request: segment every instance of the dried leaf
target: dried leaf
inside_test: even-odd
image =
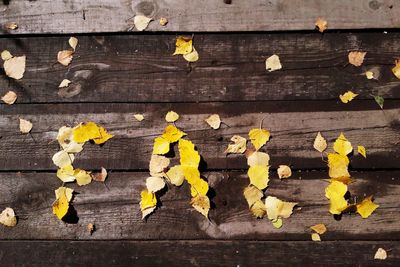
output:
[[[266,208],[262,200],[257,200],[250,208],[250,210],[255,217],[258,218],[263,218],[266,214],[267,213]]]
[[[364,60],[365,56],[367,53],[368,52],[353,51],[349,53],[348,56],[349,63],[353,65],[358,67],[361,66]]]
[[[19,119],[19,126],[21,133],[26,134],[30,132],[33,126],[33,125],[30,121],[20,118]]]
[[[385,260],[387,258],[387,254],[386,250],[385,250],[382,248],[378,248],[378,249],[375,254],[374,257],[374,259],[383,260]]]
[[[61,64],[65,66],[68,66],[71,62],[73,58],[74,51],[70,50],[61,50],[63,51],[59,51],[57,55],[57,61]]]
[[[178,186],[182,185],[183,182],[185,177],[182,169],[180,165],[176,165],[169,169],[166,174],[170,182],[176,186]]]
[[[63,79],[61,83],[60,83],[58,87],[61,88],[68,87],[71,82],[71,81],[67,79]]]
[[[313,147],[318,151],[322,153],[327,147],[327,143],[326,139],[322,136],[320,132],[319,131],[314,141]]]
[[[334,153],[330,153],[329,152],[328,157],[329,177],[334,178],[350,177],[350,175],[348,171],[349,160],[347,156]]]
[[[9,91],[0,99],[7,104],[11,105],[14,104],[17,98],[17,96],[15,92],[13,91]]]
[[[17,223],[17,219],[15,215],[14,211],[12,208],[6,207],[0,214],[0,223],[6,226],[10,227],[14,227]]]
[[[5,72],[8,77],[18,80],[22,78],[25,71],[26,60],[26,56],[21,56],[17,57],[13,57],[5,61],[3,65],[4,69]]]
[[[19,27],[18,26],[17,23],[13,22],[8,22],[10,23],[6,23],[5,26],[6,29],[15,30]]]
[[[351,144],[345,137],[343,133],[341,133],[334,143],[333,147],[334,151],[341,155],[345,156],[352,152],[353,148]]]
[[[255,186],[259,189],[261,190],[265,189],[268,185],[269,179],[269,166],[261,165],[253,165],[255,166],[250,166],[247,173],[250,179],[250,183]]]
[[[247,141],[246,139],[238,135],[234,135],[231,139],[231,140],[233,143],[234,144],[229,144],[227,149],[226,149],[224,153],[229,154],[229,153],[236,154],[241,154],[245,152],[246,151],[246,147]]]
[[[101,167],[101,171],[97,173],[91,173],[91,176],[94,181],[100,182],[104,182],[107,177],[108,174],[106,169],[103,167]]]
[[[326,20],[322,18],[318,18],[315,23],[316,29],[320,32],[322,33],[323,32],[327,29],[327,24],[328,24]]]
[[[372,196],[365,198],[361,203],[356,205],[357,211],[361,216],[363,218],[367,218],[380,206],[372,202]]]
[[[264,129],[254,128],[256,129],[251,129],[249,133],[249,137],[256,150],[260,149],[269,139],[270,137],[270,132]]]
[[[142,114],[135,114],[133,115],[136,120],[140,122],[144,120],[144,115]]]
[[[323,224],[317,224],[315,225],[310,227],[311,229],[320,235],[324,234],[327,230],[326,226]]]
[[[384,98],[381,96],[373,96],[375,101],[376,101],[376,103],[381,107],[379,108],[383,109],[384,102]]]
[[[295,206],[299,203],[291,202],[286,202],[279,199],[275,197],[269,196],[265,199],[265,206],[267,211],[268,219],[274,221],[278,219],[279,218],[288,218],[292,214],[294,206]]]
[[[135,27],[138,31],[142,31],[146,29],[148,26],[148,25],[152,19],[142,15],[136,15],[134,18],[134,23]]]
[[[220,128],[221,122],[220,118],[218,114],[213,114],[210,116],[205,120],[211,128],[216,129]]]
[[[210,201],[208,197],[203,195],[201,195],[199,194],[192,198],[191,203],[191,204],[196,210],[207,218],[208,218],[208,214],[210,207]]]
[[[57,176],[61,181],[66,182],[71,182],[75,181],[75,171],[72,165],[67,165],[57,170]]]
[[[7,50],[3,50],[1,53],[1,56],[2,60],[6,61],[7,60],[11,59],[13,57],[11,53]]]
[[[142,190],[144,191],[141,191],[141,197],[140,206],[142,213],[142,219],[143,219],[148,215],[153,212],[156,207],[157,201],[155,194],[146,190]]]
[[[95,230],[95,225],[92,223],[87,224],[87,227],[86,227],[89,234],[92,235]]]
[[[146,186],[148,191],[151,192],[156,192],[164,188],[165,187],[165,183],[164,179],[163,179],[159,177],[148,177],[146,180]]]
[[[254,204],[255,202],[260,201],[263,196],[263,192],[259,189],[251,184],[244,189],[243,194],[248,204],[249,208],[251,208]]]
[[[80,169],[75,169],[74,171],[74,175],[76,179],[77,184],[80,186],[86,185],[90,183],[91,183],[92,179],[91,172],[88,172],[84,170]]]
[[[194,46],[192,52],[189,53],[184,55],[183,56],[184,59],[189,62],[195,62],[199,60],[199,55],[196,49],[195,50]]]
[[[366,157],[366,150],[364,146],[358,146],[357,149],[358,153],[361,154],[365,159]]]
[[[165,156],[153,155],[152,154],[149,166],[150,173],[152,176],[156,176],[159,177],[160,175],[160,173],[162,177],[164,175],[162,174],[167,167],[168,167],[170,163],[170,159],[166,158]]]
[[[370,80],[371,79],[375,79],[374,74],[372,71],[367,71],[365,72],[366,78]],[[400,76],[400,73],[399,74]]]
[[[348,91],[342,95],[339,96],[340,100],[344,103],[347,103],[351,101],[357,96],[359,95],[352,92],[353,91]]]
[[[275,54],[266,59],[265,66],[266,64],[266,70],[268,70],[270,72],[277,70],[282,69],[282,66],[278,55]]]
[[[179,36],[176,40],[176,47],[175,51],[173,55],[185,55],[191,53],[193,50],[192,42],[192,38],[190,37]]]
[[[159,21],[159,24],[162,26],[166,26],[168,23],[168,19],[164,17],[161,17]]]
[[[68,41],[69,44],[74,51],[76,50],[76,46],[78,45],[78,39],[75,37],[70,37]]]
[[[179,118],[179,114],[177,114],[177,113],[173,111],[170,111],[166,114],[165,119],[166,121],[171,123],[177,121]]]
[[[311,236],[312,241],[320,242],[321,240],[320,235],[317,233],[312,233]]]
[[[62,150],[53,155],[52,160],[55,165],[60,168],[62,168],[68,165],[72,165],[74,157],[72,154],[68,154],[66,151]]]
[[[348,190],[346,185],[344,183],[337,181],[331,181],[331,182],[325,190],[325,194],[326,198],[330,200],[330,210],[329,210],[331,214],[340,214],[341,212],[347,208],[348,203],[344,196]]]
[[[274,228],[280,229],[283,225],[283,220],[281,218],[277,218],[279,219],[272,221],[272,224]]]
[[[269,165],[270,156],[267,153],[256,151],[251,154],[250,155],[247,160],[247,164],[250,166],[260,165],[267,166]]]
[[[285,178],[289,178],[292,174],[291,168],[289,166],[285,165],[279,165],[279,168],[277,169],[278,177],[281,179]]]

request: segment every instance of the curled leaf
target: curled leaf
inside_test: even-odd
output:
[[[353,91],[348,91],[342,95],[339,96],[340,100],[344,103],[347,103],[351,101],[357,96],[359,95],[352,92]]]
[[[238,135],[233,135],[235,136],[232,136],[231,140],[233,143],[234,144],[229,144],[227,149],[226,149],[224,153],[229,154],[229,153],[236,154],[241,154],[245,152],[246,151],[246,147],[247,141],[246,139]]]
[[[268,58],[267,58],[265,63],[266,69],[267,70],[270,72],[277,70],[282,69],[282,66],[280,61],[279,56],[274,54]]]
[[[289,166],[285,165],[279,165],[279,168],[277,169],[278,177],[281,179],[285,178],[289,178],[292,174],[291,168]]]
[[[0,223],[4,225],[10,227],[14,227],[17,223],[17,219],[14,211],[12,208],[6,207],[0,214]]]

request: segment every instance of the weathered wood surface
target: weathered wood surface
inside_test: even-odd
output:
[[[149,173],[142,172],[111,172],[105,184],[95,183],[79,188],[76,184],[67,184],[77,192],[74,198],[73,205],[79,218],[76,224],[67,224],[59,220],[52,214],[51,205],[55,198],[54,191],[61,183],[54,173],[0,173],[0,202],[2,207],[13,207],[18,217],[18,225],[13,228],[0,227],[1,239],[117,239],[154,240],[189,239],[294,240],[310,240],[310,226],[319,223],[327,224],[328,232],[322,236],[322,240],[399,240],[400,226],[398,222],[400,220],[398,195],[400,194],[400,171],[351,172],[354,182],[349,187],[352,197],[358,200],[372,194],[380,207],[367,219],[363,219],[358,215],[344,215],[339,222],[328,212],[329,204],[324,195],[324,189],[328,184],[327,171],[305,171],[295,172],[291,178],[286,180],[279,180],[276,173],[271,170],[271,180],[266,194],[290,201],[299,202],[300,210],[296,209],[290,218],[285,220],[282,229],[275,229],[267,219],[259,220],[252,216],[242,195],[242,191],[249,181],[245,171],[229,172],[219,172],[204,172],[203,176],[207,178],[213,193],[211,197],[214,207],[209,213],[210,222],[190,206],[190,190],[186,183],[180,188],[172,186],[160,197],[162,204],[146,221],[142,221],[139,203],[141,190],[145,189],[145,180]],[[96,230],[91,237],[86,229],[87,223],[95,223]]]
[[[2,70],[0,77],[0,95],[10,90],[16,91],[19,97],[16,103],[95,102],[197,102],[220,101],[301,100],[338,100],[338,96],[350,89],[359,94],[358,99],[372,99],[371,94],[380,95],[387,99],[400,99],[400,81],[391,72],[395,59],[399,57],[400,33],[330,33],[322,35],[315,33],[285,33],[278,34],[195,34],[194,44],[200,55],[200,61],[189,64],[180,56],[172,56],[175,45],[175,35],[125,35],[103,36],[79,36],[79,44],[71,65],[67,67],[60,65],[56,60],[57,52],[68,48],[68,37],[0,38],[0,49],[7,49],[14,55],[27,54],[27,65],[24,78],[18,81],[7,78]],[[355,50],[367,51],[365,63],[360,68],[348,64],[348,52]],[[279,54],[284,69],[272,72],[265,71],[265,59],[273,54]],[[372,68],[380,73],[378,80],[367,80],[364,73]],[[68,88],[59,89],[58,86],[65,77],[73,82]],[[38,3],[43,1],[29,2],[22,3]]]
[[[107,241],[0,241],[0,248],[2,252],[1,263],[7,266],[90,266],[94,265],[99,266],[207,266],[291,266],[299,265],[304,266],[392,266],[399,265],[400,245],[398,241],[357,241],[325,242],[320,243],[310,242],[289,242],[247,241],[118,241],[111,242]],[[388,258],[384,261],[374,260],[375,251],[381,247],[388,251]],[[26,258],[20,255],[30,255],[28,264]]]
[[[294,169],[317,168],[326,168],[326,163],[321,158],[321,154],[313,148],[313,142],[318,131],[322,132],[331,145],[342,131],[354,146],[363,145],[367,148],[367,159],[355,154],[351,159],[352,169],[398,168],[400,154],[399,147],[400,133],[399,128],[400,102],[396,100],[386,102],[384,111],[373,101],[354,101],[348,104],[338,103],[334,101],[278,101],[245,103],[161,104],[106,104],[102,103],[60,104],[48,104],[0,106],[0,136],[0,170],[55,170],[56,166],[52,162],[51,158],[59,149],[56,137],[59,128],[64,125],[74,126],[81,122],[94,121],[109,130],[115,137],[102,146],[87,143],[83,152],[77,154],[74,166],[89,169],[104,167],[108,169],[121,170],[147,169],[152,150],[154,138],[162,133],[167,124],[164,119],[165,114],[172,109],[181,114],[181,119],[176,123],[196,145],[205,162],[204,169],[237,169],[248,168],[244,154],[226,156],[224,152],[233,135],[237,134],[247,137],[250,129],[257,128],[263,118],[263,127],[271,131],[272,138],[264,148],[271,156],[272,167],[282,164],[290,164]],[[224,122],[219,130],[213,130],[203,121],[212,113],[218,113]],[[19,132],[19,118],[29,119],[34,125],[30,135],[24,135]],[[143,113],[146,119],[142,122],[137,122],[132,115],[136,113]]]
[[[72,33],[95,32],[126,32],[133,28],[133,17],[137,14],[143,14],[154,19],[150,24],[146,31],[264,31],[287,30],[314,30],[317,17],[324,17],[328,22],[329,29],[397,28],[400,24],[400,6],[397,1],[387,0],[356,0],[352,1],[342,0],[331,1],[327,0],[313,0],[309,1],[293,0],[275,0],[271,1],[251,0],[244,1],[232,0],[209,0],[197,1],[175,0],[151,0],[147,1],[139,0],[101,0],[67,1],[55,2],[50,0],[33,1],[4,0],[0,6],[0,24],[4,26],[8,22],[16,22],[20,27],[14,31],[3,29],[3,33]],[[157,21],[162,17],[168,18],[169,22],[164,28]]]

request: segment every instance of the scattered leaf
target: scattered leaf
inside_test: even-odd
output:
[[[378,105],[379,105],[382,110],[383,108],[384,102],[384,98],[381,96],[374,96],[374,99]]]
[[[279,219],[272,221],[273,228],[274,227],[278,229],[280,229],[283,225],[283,220],[281,218],[277,218]]]
[[[26,56],[21,56],[17,57],[13,57],[5,61],[3,65],[4,69],[5,72],[8,77],[18,80],[22,78],[25,71],[26,60]]]
[[[81,123],[73,129],[73,140],[78,143],[83,143],[92,140],[97,144],[102,144],[114,136],[110,134],[104,129],[104,128],[97,125],[93,122],[88,122],[86,123]]]
[[[154,140],[153,150],[153,154],[163,155],[169,152],[170,148],[170,142],[164,138],[160,136],[161,137],[156,137]]]
[[[211,128],[216,129],[220,128],[221,122],[220,118],[218,114],[214,114],[210,116],[205,120]]]
[[[61,50],[63,51],[59,51],[57,57],[57,61],[61,64],[65,66],[68,66],[71,62],[73,58],[74,51],[70,50]]]
[[[87,223],[87,230],[90,235],[92,235],[95,230],[95,225],[93,223],[89,223],[88,225]]]
[[[365,56],[368,53],[364,52],[356,51],[351,51],[353,52],[349,52],[348,57],[349,63],[353,65],[358,67],[361,66],[364,60]]]
[[[140,206],[142,213],[142,219],[143,219],[148,215],[153,212],[156,207],[157,201],[155,194],[152,192],[147,191],[149,190],[144,190],[142,191],[141,192],[141,197]]]
[[[327,230],[326,226],[323,224],[317,224],[315,225],[310,227],[311,229],[320,235],[324,234]]]
[[[366,150],[364,146],[360,146],[360,144],[357,148],[359,154],[361,154],[365,159],[366,157]]]
[[[57,176],[61,181],[66,182],[71,182],[75,181],[75,171],[72,165],[70,164],[71,165],[67,165],[57,170]]]
[[[279,199],[275,197],[269,196],[265,199],[265,204],[267,212],[268,218],[270,220],[274,221],[278,219],[279,218],[288,218],[292,214],[294,206],[295,206],[299,203],[291,202],[286,202]]]
[[[357,96],[359,95],[352,92],[353,91],[348,91],[342,95],[339,96],[340,100],[344,103],[347,103],[351,101]]]
[[[192,42],[192,38],[190,37],[179,36],[176,40],[176,47],[175,51],[173,55],[185,55],[191,53],[193,50]]]
[[[194,46],[192,52],[189,53],[184,55],[183,56],[184,59],[189,62],[195,62],[199,60],[199,55],[196,49],[195,50]]]
[[[322,33],[323,32],[327,29],[327,24],[328,24],[326,20],[322,18],[318,18],[315,23],[316,29],[320,32]]]
[[[341,155],[345,156],[352,152],[353,150],[353,148],[351,144],[345,137],[343,133],[341,133],[334,143],[333,147],[334,151]]]
[[[250,208],[250,210],[255,217],[258,218],[263,218],[266,214],[267,213],[266,208],[262,200],[257,200]]]
[[[166,26],[168,23],[168,19],[164,17],[161,17],[159,21],[159,24],[162,26]]]
[[[78,44],[78,39],[75,37],[70,37],[68,41],[69,44],[74,51],[75,51]]]
[[[148,25],[152,19],[142,15],[136,15],[134,18],[134,23],[135,27],[138,31],[142,31],[146,29],[148,26]]]
[[[11,59],[13,57],[11,53],[7,50],[3,50],[1,53],[1,56],[2,60],[6,61],[7,60]]]
[[[269,140],[270,136],[270,132],[264,129],[254,128],[256,129],[251,129],[249,133],[249,137],[256,150],[258,150]]]
[[[163,176],[163,174],[164,170],[168,167],[170,163],[170,159],[166,158],[165,156],[153,155],[152,154],[149,166],[150,173],[152,176],[156,176],[158,177]]]
[[[19,126],[21,133],[26,134],[30,132],[33,126],[33,125],[30,121],[20,118],[19,119]]]
[[[7,104],[11,105],[14,104],[17,98],[17,96],[15,92],[13,91],[9,91],[0,99]]]
[[[249,208],[250,208],[258,201],[263,197],[263,192],[255,186],[251,185],[249,185],[244,189],[243,194],[248,204]]]
[[[385,250],[382,248],[378,248],[378,249],[375,254],[374,257],[374,259],[383,260],[385,260],[387,258],[387,254],[386,250]]]
[[[357,211],[361,216],[363,218],[368,218],[373,212],[375,210],[380,206],[378,205],[373,202],[372,201],[372,196],[365,198],[361,203],[356,205]]]
[[[142,114],[135,114],[133,115],[136,120],[140,122],[144,120],[144,115]]]
[[[246,139],[238,135],[234,135],[231,139],[231,140],[233,143],[234,144],[229,144],[227,149],[226,149],[224,153],[229,154],[229,153],[236,154],[241,154],[245,152],[246,151],[246,147],[247,141]]]
[[[75,169],[74,171],[74,175],[76,179],[77,184],[80,186],[86,185],[90,183],[91,183],[92,179],[91,172],[88,172],[84,170],[80,169]]]
[[[320,132],[319,131],[314,141],[313,147],[318,151],[322,153],[327,147],[327,143],[326,139],[322,136]]]
[[[165,183],[164,179],[163,179],[159,177],[148,177],[146,180],[146,186],[148,191],[151,192],[156,192],[164,188],[165,187]]]
[[[253,165],[255,166],[250,166],[248,170],[248,175],[250,179],[250,183],[255,186],[259,189],[261,190],[265,189],[268,185],[269,179],[269,166],[261,165]]]
[[[374,78],[374,73],[371,71],[366,71],[365,76],[366,74],[366,78],[370,80],[370,79],[374,79],[375,77]]]
[[[339,181],[338,181],[333,180],[328,186],[325,190],[325,194],[326,198],[330,200],[330,213],[335,214],[339,214],[344,210],[347,208],[348,203],[344,196],[346,194],[347,190],[347,185]]]
[[[270,156],[267,153],[256,151],[251,154],[250,155],[247,160],[247,164],[250,166],[260,165],[267,166],[269,165]]]
[[[59,129],[57,137],[59,144],[63,149],[64,150],[69,153],[78,153],[82,151],[84,143],[78,143],[73,140],[73,129],[69,127],[63,126]]]
[[[11,30],[16,30],[18,27],[17,23],[13,22],[10,22],[5,24],[5,28]]]
[[[167,172],[166,174],[170,182],[176,186],[181,186],[184,181],[184,174],[182,169],[180,165],[176,165],[176,166],[171,167]]]
[[[62,168],[68,165],[72,165],[73,161],[74,158],[72,154],[68,154],[66,151],[62,150],[53,155],[52,160],[54,164],[60,168]]]
[[[395,67],[392,68],[392,71],[395,76],[399,79],[400,79],[400,60],[398,61],[396,61],[396,63]]]
[[[12,208],[6,207],[0,214],[0,223],[6,226],[10,227],[14,227],[17,223],[17,218],[16,218],[14,210]]]
[[[179,114],[177,114],[177,113],[173,111],[170,111],[166,114],[165,119],[166,121],[170,123],[177,121],[179,118]]]
[[[266,59],[265,66],[266,64],[266,70],[268,70],[270,72],[277,70],[282,69],[282,66],[278,55],[275,54]]]
[[[60,83],[58,87],[61,88],[68,87],[71,82],[71,81],[67,79],[63,79],[61,83]]]
[[[96,173],[91,173],[92,179],[95,181],[100,182],[104,182],[107,177],[108,174],[106,169],[103,167],[101,167],[101,171]]]
[[[278,177],[281,179],[285,178],[289,178],[292,174],[291,168],[289,166],[285,165],[279,165],[279,168],[277,169]]]
[[[200,157],[199,153],[195,150],[194,144],[192,142],[188,140],[180,139],[178,145],[178,147],[180,155],[180,162],[182,167],[187,167],[198,168],[200,161]]]
[[[312,241],[320,242],[321,240],[320,235],[317,233],[312,233],[311,236]]]
[[[192,198],[191,203],[192,205],[196,210],[207,218],[208,218],[208,214],[210,207],[210,201],[208,197],[203,195],[201,195],[199,194]]]

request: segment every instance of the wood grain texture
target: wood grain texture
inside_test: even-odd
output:
[[[400,6],[398,2],[391,0],[359,0],[353,1],[339,0],[335,1],[321,0],[302,1],[298,0],[283,0],[263,1],[259,0],[237,1],[210,0],[196,1],[174,0],[150,0],[146,1],[140,0],[103,0],[99,1],[91,0],[54,2],[50,0],[40,1],[24,1],[8,0],[1,3],[0,10],[2,14],[0,24],[4,25],[9,22],[16,22],[19,26],[18,30],[9,32],[14,34],[23,33],[60,33],[105,32],[125,32],[133,29],[133,17],[137,14],[143,14],[154,19],[146,30],[152,31],[257,31],[294,30],[314,30],[317,17],[324,17],[328,22],[328,29],[397,28],[400,24]],[[168,18],[169,23],[164,27],[157,22],[162,17]]]
[[[382,242],[366,241],[347,241],[314,243],[316,242],[295,242],[241,241],[106,241],[38,241],[34,242],[26,241],[0,241],[0,248],[2,255],[2,264],[12,267],[25,265],[27,258],[20,255],[29,255],[29,266],[157,266],[267,266],[292,266],[296,265],[309,266],[393,266],[400,264],[400,245],[398,241],[386,241]],[[388,251],[388,258],[383,261],[373,259],[375,252],[380,246]],[[36,253],[31,253],[33,249]]]
[[[102,146],[87,143],[83,152],[77,154],[74,166],[89,169],[95,169],[102,166],[114,170],[140,170],[148,169],[149,160],[151,156],[154,138],[162,133],[167,124],[164,119],[166,113],[173,109],[181,115],[181,119],[177,122],[177,126],[187,133],[189,138],[197,147],[204,160],[203,168],[208,170],[213,169],[237,169],[248,168],[244,155],[234,155],[226,156],[224,152],[233,135],[238,134],[247,138],[250,129],[258,127],[263,118],[264,128],[270,130],[272,138],[263,149],[271,155],[271,163],[274,168],[280,164],[290,164],[294,169],[319,168],[326,168],[326,163],[321,158],[321,154],[312,147],[317,132],[321,131],[331,145],[341,132],[356,146],[363,145],[367,148],[367,160],[357,154],[351,157],[351,169],[398,168],[400,131],[399,126],[400,113],[399,101],[387,101],[383,112],[374,101],[354,101],[348,104],[339,103],[331,101],[279,101],[244,103],[172,104],[100,104],[92,103],[78,104],[26,105],[0,106],[0,137],[0,170],[55,170],[56,166],[52,162],[51,158],[59,149],[56,137],[59,128],[64,125],[75,126],[81,122],[94,121],[109,130],[115,137]],[[212,113],[219,114],[224,123],[219,130],[213,130],[203,121]],[[19,118],[30,120],[34,125],[30,135],[24,135],[19,132]],[[142,122],[137,122],[132,115],[136,113],[143,113],[146,119]]]
[[[387,99],[400,99],[400,81],[391,72],[395,59],[399,57],[400,33],[331,33],[322,35],[306,33],[286,33],[282,34],[195,34],[194,44],[200,55],[200,61],[189,64],[180,56],[172,56],[175,45],[175,35],[122,35],[100,36],[78,36],[79,44],[71,65],[66,68],[55,61],[58,51],[68,48],[68,37],[50,37],[4,38],[0,39],[0,48],[9,50],[14,55],[27,54],[27,65],[24,78],[17,81],[6,77],[3,71],[0,77],[0,95],[12,89],[18,94],[18,103],[93,102],[182,102],[292,100],[338,100],[339,95],[350,89],[359,94],[358,99],[372,99],[371,94],[380,95]],[[365,63],[360,68],[348,64],[348,51],[367,51]],[[265,59],[273,54],[279,54],[284,69],[272,72],[265,71]],[[367,80],[364,72],[372,69],[379,74],[378,80]],[[72,81],[68,88],[59,89],[58,84],[66,78]]]
[[[77,192],[72,203],[79,218],[76,224],[68,224],[59,220],[52,214],[51,205],[55,198],[54,190],[62,184],[54,173],[0,173],[0,202],[2,207],[13,207],[18,217],[18,225],[13,228],[0,227],[1,239],[68,239],[72,240],[89,239],[130,239],[141,240],[202,239],[289,240],[310,240],[310,226],[319,223],[325,223],[329,231],[322,236],[322,240],[399,240],[400,227],[398,210],[400,206],[398,199],[400,192],[400,171],[351,172],[354,181],[349,187],[352,199],[360,200],[366,196],[373,195],[376,203],[381,206],[367,219],[363,219],[358,215],[343,215],[341,220],[335,220],[329,212],[329,204],[324,195],[324,189],[328,184],[328,171],[296,171],[291,178],[282,181],[278,179],[276,172],[271,171],[271,179],[266,194],[288,201],[298,202],[299,209],[295,209],[291,217],[285,220],[282,229],[275,229],[267,219],[260,220],[253,217],[241,192],[250,182],[245,171],[229,172],[220,172],[205,172],[201,175],[207,179],[212,190],[211,197],[213,207],[209,214],[210,222],[190,206],[190,189],[186,183],[180,188],[169,185],[167,190],[160,197],[161,205],[146,221],[142,221],[139,203],[141,190],[145,189],[145,180],[149,174],[144,172],[111,172],[105,184],[93,182],[89,185],[80,187],[75,184],[67,184]],[[86,229],[87,223],[95,223],[96,230],[91,237]]]

